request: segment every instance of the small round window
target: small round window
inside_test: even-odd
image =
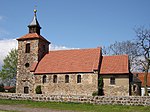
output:
[[[29,63],[27,63],[26,62],[25,67],[29,67]]]

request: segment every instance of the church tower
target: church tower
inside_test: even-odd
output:
[[[34,93],[34,71],[39,62],[49,51],[49,46],[50,42],[45,39],[45,38],[40,35],[40,30],[41,28],[39,22],[38,23],[36,12],[37,14],[37,10],[34,10],[34,15],[33,19],[29,25],[28,24],[29,32],[29,33],[17,39],[18,41],[18,62],[17,71],[17,75],[16,80],[17,78],[16,87],[16,93],[21,93],[30,94]]]

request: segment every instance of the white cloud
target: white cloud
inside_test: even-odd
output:
[[[78,48],[70,48],[65,46],[61,46],[50,44],[49,48],[51,49],[49,50],[63,50],[76,49],[80,49]]]
[[[17,46],[17,40],[15,39],[6,39],[8,40],[4,39],[6,40],[0,40],[0,70],[2,65],[3,65],[3,59],[7,56],[8,52],[10,52],[11,49],[16,48],[17,48],[18,44]],[[74,48],[69,48],[65,46],[51,45],[49,46],[50,50],[63,50],[72,49],[76,49]]]
[[[8,52],[10,52],[11,49],[16,48],[17,48],[17,41],[14,39],[10,39],[6,40],[0,40],[0,69],[3,63],[3,59],[7,56]]]

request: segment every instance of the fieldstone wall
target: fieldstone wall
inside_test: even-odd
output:
[[[34,89],[35,91],[35,88],[39,85],[41,85],[42,92],[43,94],[58,95],[81,95],[92,96],[92,93],[96,91],[98,91],[98,83],[97,78],[98,80],[98,74],[96,73],[85,73],[75,74],[74,72],[74,74],[46,74],[46,81],[44,84],[42,81],[43,75],[33,75],[35,76],[35,80]],[[81,75],[81,83],[77,83],[77,75]],[[68,75],[69,77],[69,81],[67,84],[65,81],[65,75]],[[55,83],[54,84],[53,79],[54,75],[58,76],[57,77],[57,82]]]
[[[17,71],[17,75],[16,80],[17,78],[16,85],[16,92],[19,93],[24,93],[24,87],[28,87],[29,89],[29,93],[33,93],[33,87],[34,79],[33,75],[30,71],[30,65],[31,67],[33,62],[38,62],[38,42],[40,42],[36,39],[37,40],[30,40],[18,41],[18,62]],[[25,53],[26,49],[26,44],[27,44],[30,43],[30,53]],[[29,66],[27,67],[24,65],[27,63],[29,63]]]
[[[129,96],[129,74],[125,75],[127,74],[123,75],[124,74],[120,75],[119,74],[117,75],[113,74],[115,75],[102,75],[103,77],[104,85],[104,89],[103,87],[104,91],[104,95],[108,96],[112,95],[113,96]],[[115,78],[115,84],[111,84],[110,81],[111,83],[110,78],[113,77]]]
[[[17,75],[16,80],[17,78],[16,87],[16,92],[19,93],[24,93],[24,88],[27,87],[29,88],[28,92],[32,94],[33,92],[34,94],[34,84],[35,78],[34,80],[34,75],[30,70],[31,67],[34,62],[39,62],[43,57],[47,52],[48,54],[49,48],[49,43],[40,39],[28,39],[26,40],[19,40],[18,43],[18,62],[17,71]],[[26,44],[30,44],[30,52],[28,53],[26,53]],[[28,66],[25,65],[28,64]]]
[[[19,100],[25,100],[38,101],[42,101],[59,102],[69,102],[84,103],[97,104],[104,105],[102,104],[108,105],[106,104],[117,105],[135,105],[133,106],[139,105],[146,106],[150,106],[150,96],[141,97],[139,96],[94,96],[96,97],[90,96],[78,96],[56,95],[50,95],[36,94],[32,95],[26,94],[18,94],[4,93],[0,93],[0,99],[4,99]]]
[[[49,43],[41,39],[40,38],[38,45],[38,61],[39,61],[43,58],[45,54],[49,53]]]

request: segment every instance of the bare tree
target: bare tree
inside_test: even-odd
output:
[[[131,71],[135,71],[136,67],[135,65],[135,61],[137,54],[138,50],[135,42],[134,42],[127,40],[128,41],[117,42],[117,41],[109,46],[108,47],[104,47],[103,49],[104,55],[120,55],[127,54],[129,57],[130,63],[130,67]]]
[[[135,30],[137,38],[137,43],[136,41],[137,45],[136,43],[138,49],[139,49],[138,53],[138,57],[141,57],[139,58],[138,59],[138,63],[139,61],[140,65],[142,65],[144,73],[145,71],[144,80],[144,84],[145,94],[143,95],[148,96],[147,85],[147,79],[148,73],[150,66],[150,29],[147,29],[143,27],[139,27],[141,28],[138,28]]]

